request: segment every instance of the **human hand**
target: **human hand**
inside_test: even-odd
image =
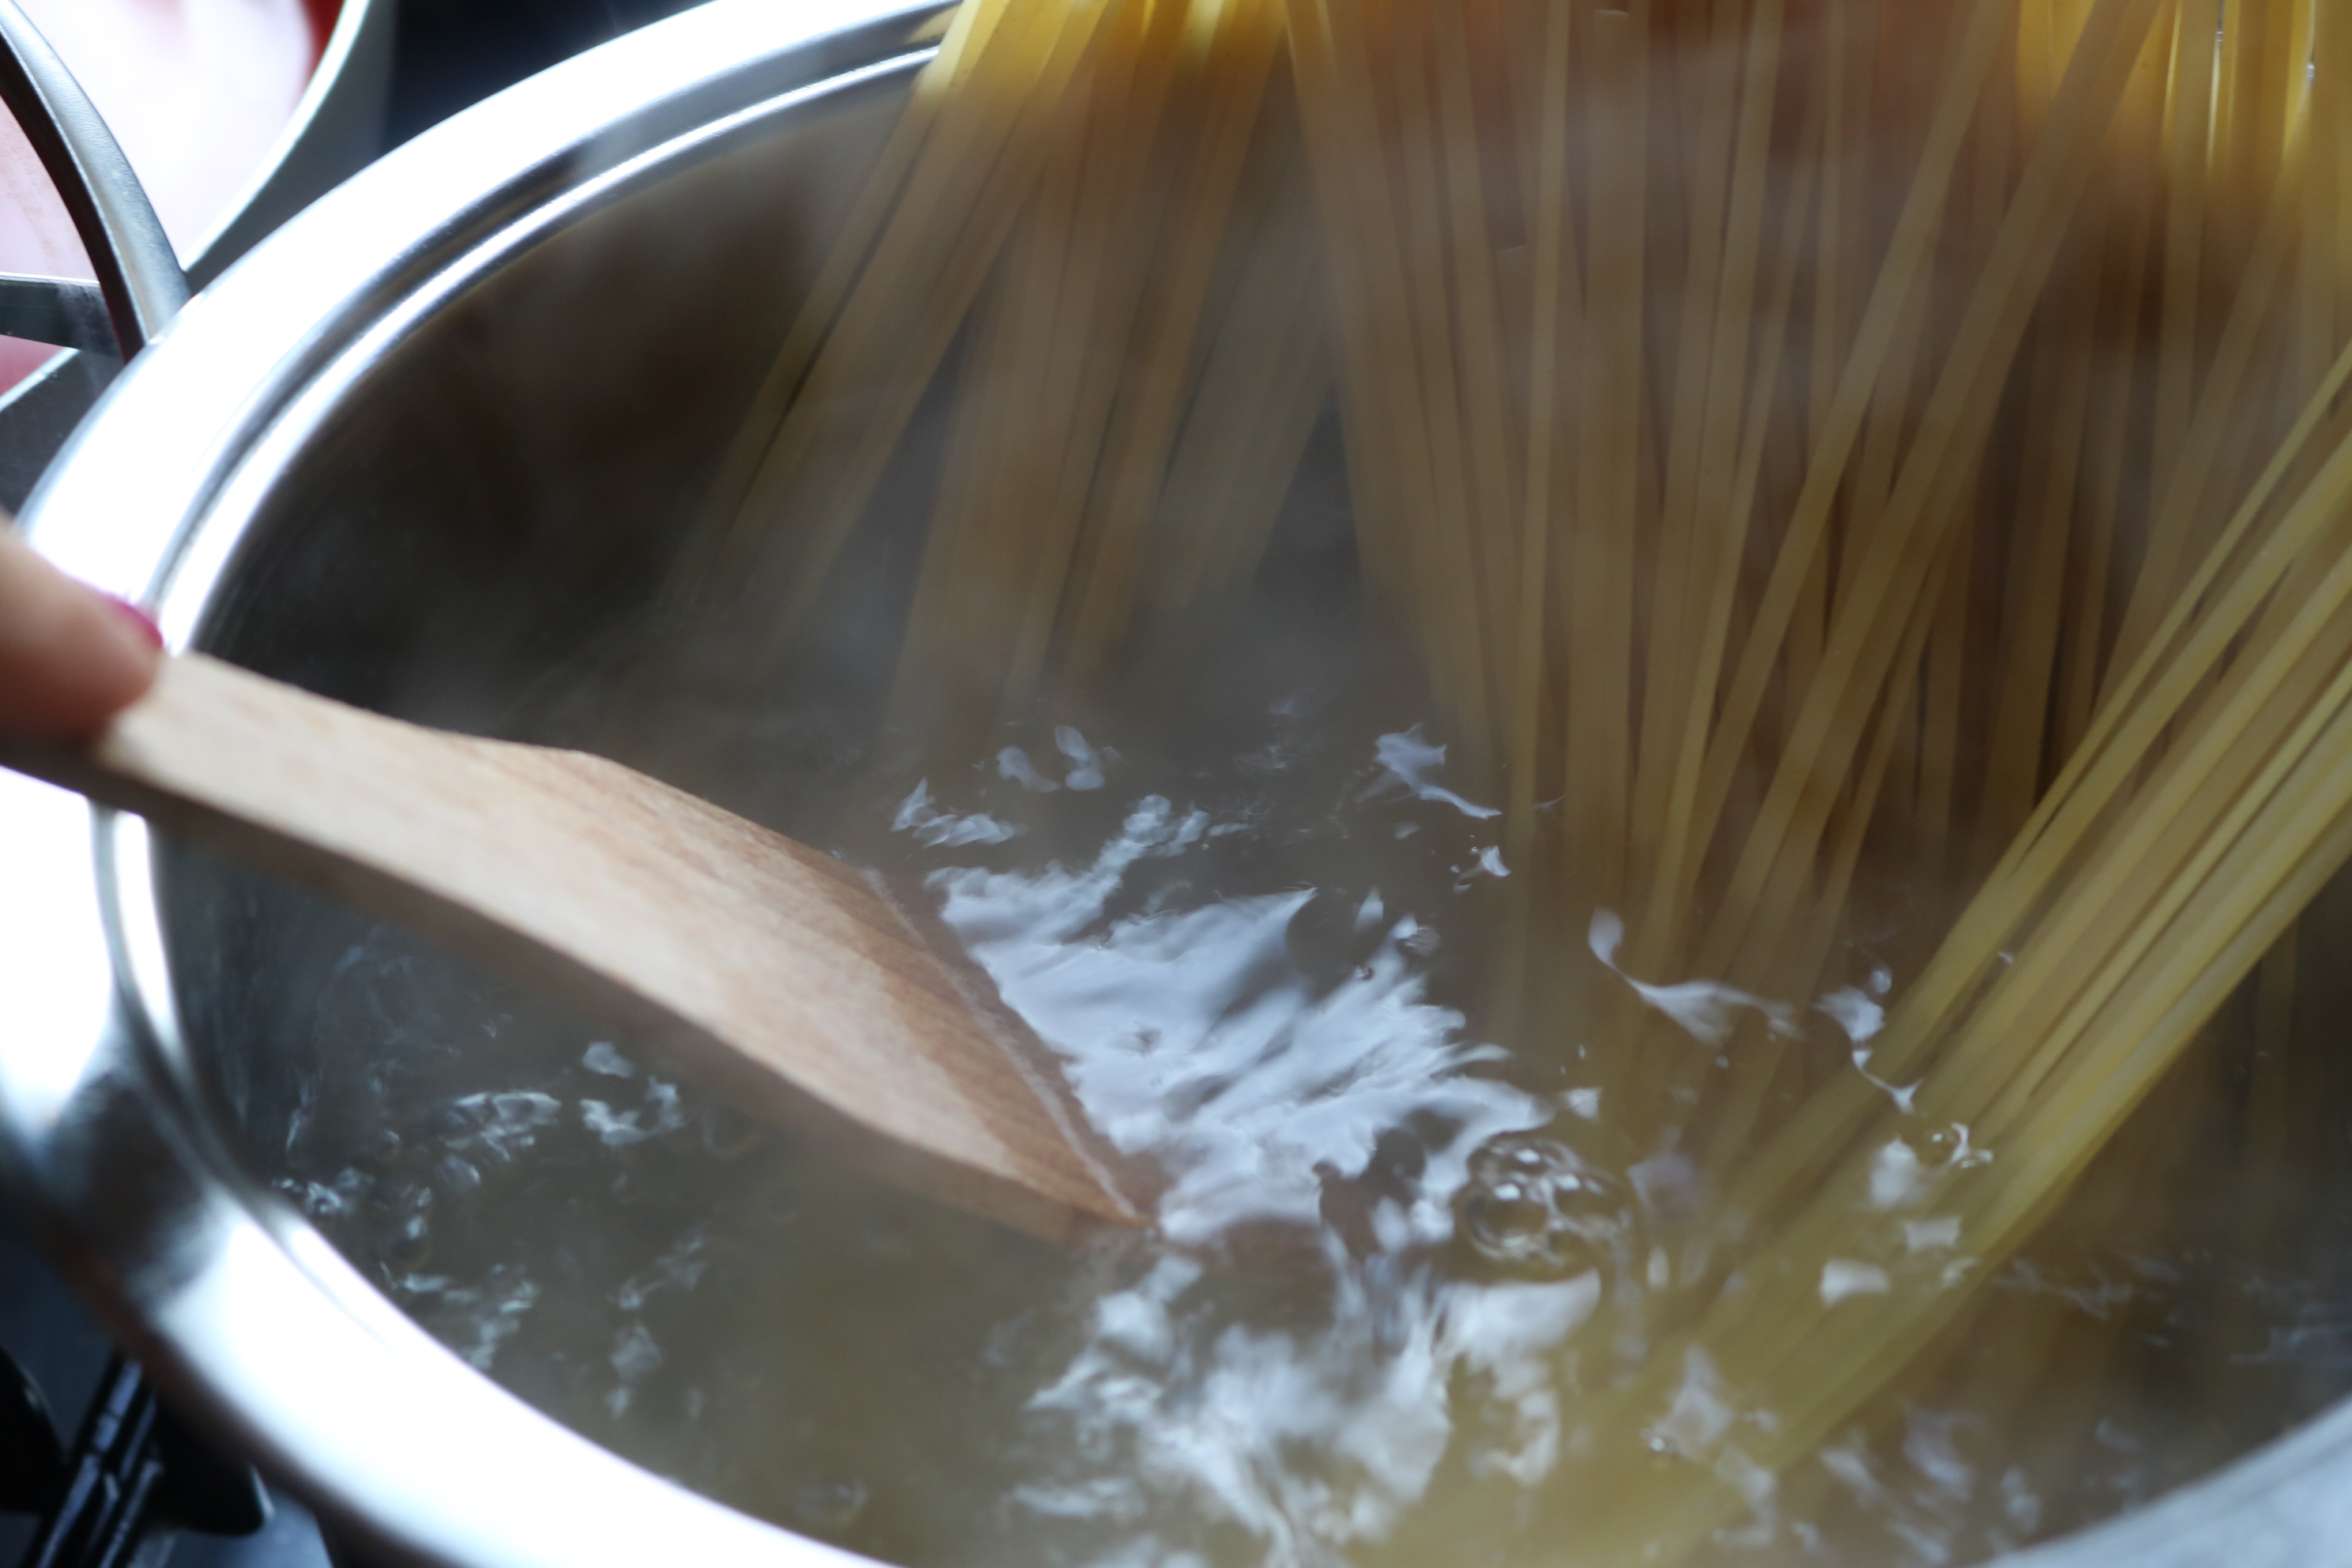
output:
[[[56,741],[82,740],[97,732],[114,713],[143,694],[154,679],[162,658],[161,638],[144,616],[130,606],[99,594],[57,570],[15,536],[0,515],[0,736]]]

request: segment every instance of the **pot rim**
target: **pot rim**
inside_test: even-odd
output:
[[[335,1524],[404,1561],[581,1568],[671,1561],[816,1565],[866,1561],[766,1524],[633,1466],[509,1395],[404,1316],[282,1200],[247,1183],[208,1131],[174,1018],[145,825],[9,773],[0,773],[0,858],[13,884],[0,902],[0,1171],[44,1241],[137,1354]],[[907,70],[929,52],[917,36],[940,0],[716,0],[547,70],[430,130],[322,199],[206,288],[110,391],[29,500],[25,521],[45,552],[86,581],[152,604],[170,646],[186,647],[264,489],[347,382],[481,271],[688,149],[821,100],[859,80]],[[2352,1565],[2352,1400],[2204,1478],[2116,1520],[2003,1560],[2023,1568]]]

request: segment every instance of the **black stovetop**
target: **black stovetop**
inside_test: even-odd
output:
[[[401,0],[384,144],[390,147],[511,83],[614,36],[688,7],[693,0]],[[114,1373],[107,1336],[0,1207],[0,1350],[37,1384],[63,1445],[74,1444],[98,1394],[110,1391],[113,1405],[137,1404],[136,1384]],[[257,1532],[233,1536],[155,1531],[135,1553],[118,1560],[143,1568],[328,1568],[332,1559],[316,1524],[299,1505],[273,1488],[269,1521]],[[33,1517],[0,1511],[0,1568],[23,1563],[40,1524]],[[209,1455],[201,1465],[208,1486],[237,1489],[215,1474]],[[0,1429],[0,1466],[9,1462],[5,1431]],[[79,1560],[69,1557],[58,1568],[79,1568]],[[226,1456],[230,1477],[243,1468]],[[0,1498],[9,1478],[0,1475]]]

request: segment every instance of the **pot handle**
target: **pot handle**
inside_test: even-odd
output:
[[[63,199],[99,279],[97,288],[114,344],[127,362],[167,327],[189,297],[187,279],[147,195],[105,122],[58,55],[14,0],[0,0],[0,100],[15,117]],[[70,280],[0,275],[0,330],[47,326],[21,335],[87,348],[98,324],[89,286]]]

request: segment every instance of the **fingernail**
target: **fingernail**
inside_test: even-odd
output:
[[[159,627],[151,616],[138,605],[127,600],[112,595],[102,595],[108,604],[136,625],[151,646],[160,651],[164,646],[164,640]]]

